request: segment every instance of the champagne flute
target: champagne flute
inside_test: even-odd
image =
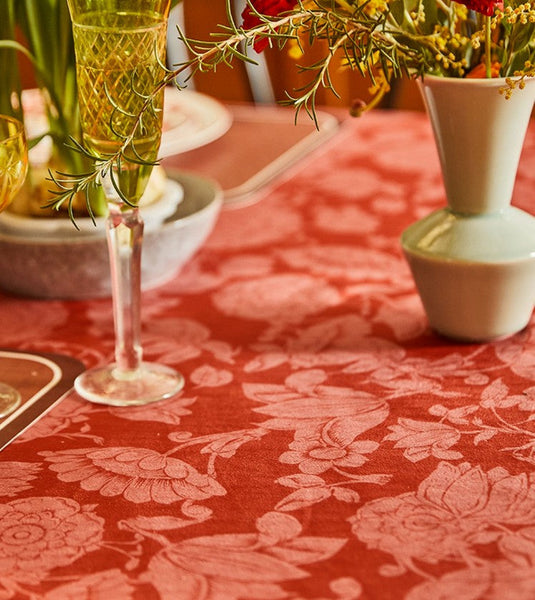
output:
[[[17,119],[4,115],[0,115],[0,211],[4,210],[10,203],[24,182],[28,168],[27,147],[23,124]],[[16,409],[21,404],[21,397],[18,391],[10,385],[0,382],[0,418],[5,417]]]
[[[166,366],[143,361],[140,337],[141,261],[143,222],[137,204],[147,185],[161,140],[163,101],[163,89],[153,99],[144,113],[124,159],[114,165],[101,179],[108,205],[107,236],[110,259],[115,335],[115,360],[113,364],[88,370],[75,380],[75,389],[83,397],[94,402],[118,406],[141,405],[171,397],[183,387],[184,381],[180,374]],[[84,146],[101,157],[114,155],[132,132],[138,115],[164,74],[166,34],[170,0],[68,0],[72,23],[77,67],[77,82]]]

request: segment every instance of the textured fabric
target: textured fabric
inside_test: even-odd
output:
[[[427,120],[423,114],[375,112],[351,123],[262,194],[256,204],[223,212],[212,236],[201,251],[171,283],[143,295],[143,338],[146,358],[175,366],[186,376],[186,388],[174,399],[142,408],[106,408],[80,400],[74,392],[2,452],[0,464],[0,598],[219,600],[285,599],[300,600],[532,600],[535,596],[535,427],[535,337],[532,327],[508,339],[483,345],[458,344],[431,333],[398,242],[404,227],[445,202],[439,167]],[[114,352],[110,301],[40,301],[1,296],[0,301],[0,345],[31,351],[68,354],[91,366],[111,360]],[[535,129],[530,129],[520,169],[514,201],[528,210],[534,184]]]

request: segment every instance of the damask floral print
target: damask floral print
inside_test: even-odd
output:
[[[528,387],[521,393],[512,393],[507,385],[499,378],[488,382],[488,376],[471,377],[474,394],[478,394],[480,399],[478,404],[461,405],[450,409],[440,403],[431,405],[428,410],[429,414],[439,421],[420,421],[399,417],[397,424],[387,426],[390,431],[382,440],[395,442],[394,448],[403,450],[403,456],[412,462],[417,462],[432,456],[439,459],[452,460],[463,458],[463,454],[458,446],[462,440],[465,444],[470,437],[474,446],[488,442],[497,436],[515,436],[515,443],[507,446],[502,450],[518,460],[535,464],[535,432],[532,426],[533,420],[530,415],[522,417],[522,413],[532,413],[535,407],[535,386]]]
[[[17,582],[35,584],[45,578],[52,569],[70,564],[85,554],[98,549],[102,542],[104,520],[92,512],[90,507],[85,508],[69,498],[53,497],[31,497],[0,504],[0,580],[6,590]]]
[[[180,396],[159,402],[156,406],[152,404],[129,407],[129,411],[124,411],[119,407],[107,409],[114,416],[129,421],[149,421],[165,423],[170,425],[179,426],[183,417],[192,414],[191,406],[195,403],[195,397],[189,397],[182,394]]]
[[[400,418],[397,425],[389,427],[391,433],[384,437],[384,441],[396,441],[394,448],[404,448],[403,456],[414,463],[430,456],[440,459],[458,459],[464,456],[459,452],[450,450],[461,438],[460,432],[455,428],[445,423],[423,422],[404,418]]]
[[[257,533],[213,535],[191,539],[168,545],[152,558],[143,580],[150,581],[159,592],[161,600],[176,600],[176,588],[172,582],[180,580],[181,586],[180,600],[235,600],[249,598],[284,598],[289,596],[281,584],[308,577],[308,573],[302,566],[324,560],[336,554],[345,543],[345,539],[302,535],[302,527],[298,520],[291,516],[274,512],[263,515],[256,520]],[[359,584],[350,586],[349,582],[339,582],[340,589],[355,589]]]
[[[284,464],[297,464],[301,472],[311,474],[320,474],[332,468],[355,468],[361,466],[368,460],[366,455],[377,449],[379,444],[373,441],[353,441],[348,444],[333,438],[326,432],[328,425],[322,432],[320,439],[298,439],[290,444],[290,450],[282,454],[279,459]],[[341,424],[336,421],[328,424],[332,427]]]
[[[535,327],[508,339],[481,345],[446,342],[431,332],[396,245],[402,228],[444,202],[437,158],[425,142],[429,123],[415,115],[389,114],[387,126],[374,113],[342,125],[338,146],[320,149],[321,159],[295,166],[289,179],[270,189],[256,205],[223,211],[212,238],[174,280],[143,295],[148,314],[143,329],[150,360],[162,357],[186,376],[187,388],[173,400],[125,410],[84,403],[72,392],[2,452],[0,464],[0,599],[5,600],[275,600],[535,600]],[[68,354],[91,366],[112,355],[112,322],[108,300],[67,302],[21,300],[2,295],[0,306],[5,344],[18,340],[19,348]],[[522,167],[517,197],[528,209],[535,173],[529,161]],[[531,132],[527,148],[535,149],[535,130]],[[296,286],[295,295],[276,286]]]
[[[223,369],[217,369],[209,365],[204,365],[199,367],[191,374],[190,379],[196,386],[205,387],[219,387],[227,384],[231,382],[234,377],[230,371]]]
[[[338,291],[332,286],[310,275],[290,274],[286,275],[275,275],[256,280],[241,281],[229,283],[213,295],[213,301],[217,309],[225,314],[246,319],[257,319],[262,314],[262,321],[267,321],[278,327],[282,327],[302,321],[306,316],[313,314],[340,303],[341,297]]]
[[[320,324],[293,328],[293,334],[282,336],[283,342],[268,341],[254,344],[253,348],[258,355],[245,366],[246,371],[262,371],[287,363],[294,369],[342,365],[344,374],[369,375],[360,384],[375,389],[380,386],[389,391],[385,398],[391,399],[406,396],[414,393],[434,395],[441,398],[456,397],[456,391],[449,387],[454,378],[472,376],[470,369],[472,357],[464,357],[457,353],[449,353],[437,359],[412,358],[403,345],[371,335],[373,328],[369,321],[358,315],[353,314],[323,319]],[[481,385],[489,380],[484,375],[476,384]]]
[[[46,594],[46,600],[79,600],[92,598],[106,600],[132,600],[136,586],[127,576],[118,569],[111,569],[84,576],[77,577],[75,581],[60,585]]]
[[[148,351],[152,351],[154,356],[164,357],[167,362],[182,362],[206,355],[211,359],[215,359],[224,363],[232,363],[237,350],[227,343],[214,338],[211,331],[204,325],[195,320],[182,318],[175,318],[169,319],[161,318],[156,320],[147,327],[148,334],[146,343],[144,344]],[[174,332],[172,338],[168,337],[170,331]]]
[[[389,351],[392,356],[403,357],[404,351],[398,346],[371,336],[372,329],[370,323],[359,315],[351,314],[323,320],[321,323],[294,329],[293,333],[285,335],[283,341],[279,343],[272,342],[256,343],[252,346],[256,356],[245,365],[245,372],[262,371],[286,364],[295,370],[351,364],[360,358],[370,361],[374,360],[373,349]],[[326,379],[326,373],[323,373],[322,380]]]
[[[378,442],[358,438],[361,434],[372,429],[384,421],[389,413],[388,404],[369,393],[345,388],[324,385],[327,376],[322,370],[313,369],[295,373],[287,378],[285,386],[273,384],[245,384],[244,389],[246,396],[265,405],[254,411],[272,418],[260,423],[260,427],[267,430],[294,431],[294,441],[290,443],[289,451],[280,454],[279,461],[284,464],[295,464],[306,477],[290,476],[278,479],[280,484],[293,490],[288,496],[280,500],[276,506],[277,510],[288,511],[301,509],[327,499],[333,496],[344,502],[358,502],[359,496],[353,487],[362,483],[385,484],[389,479],[389,475],[379,474],[361,475],[354,471],[368,460],[368,456],[378,448]],[[317,475],[332,471],[339,479],[328,482]]]
[[[363,505],[350,520],[352,531],[367,547],[381,550],[395,558],[397,569],[388,569],[389,574],[401,574],[406,570],[420,572],[415,561],[428,564],[436,564],[442,561],[464,562],[468,567],[485,563],[484,547],[489,544],[498,545],[502,555],[515,566],[521,553],[530,560],[535,556],[535,473],[512,475],[503,468],[497,467],[485,472],[480,467],[464,463],[457,466],[443,462],[419,485],[417,491],[393,497],[380,498]]]
[[[352,234],[357,234],[360,232],[365,232],[372,231],[378,228],[380,224],[380,220],[373,215],[358,206],[354,204],[343,205],[333,207],[329,205],[321,205],[315,206],[313,210],[315,226],[325,231]]]
[[[365,285],[371,289],[386,291],[391,289],[393,279],[400,270],[398,264],[402,257],[396,257],[385,251],[373,249],[364,249],[348,245],[325,245],[314,244],[309,247],[300,247],[296,249],[282,249],[278,254],[284,261],[294,269],[307,272],[334,282],[339,280],[353,282],[366,281]]]
[[[35,439],[53,436],[61,437],[65,431],[70,429],[69,436],[90,437],[95,441],[99,441],[98,436],[91,435],[88,430],[87,423],[89,418],[90,408],[87,403],[83,403],[76,399],[68,399],[60,403],[51,415],[47,419],[37,421],[32,427],[25,431],[19,439],[14,443],[25,442]],[[76,426],[80,429],[77,434],[72,431],[72,426]]]
[[[16,496],[18,492],[29,490],[32,486],[31,482],[36,479],[41,468],[40,463],[25,463],[19,462],[7,461],[5,462],[0,462],[0,496]]]
[[[79,481],[83,490],[99,491],[102,496],[121,496],[126,500],[137,504],[153,501],[160,504],[168,504],[185,500],[188,507],[194,502],[226,494],[225,489],[216,481],[208,475],[201,473],[185,462],[144,448],[126,447],[99,449],[90,448],[66,451],[40,453],[51,465],[51,470],[56,471],[60,480],[68,482]]]
[[[535,596],[535,574],[532,560],[529,564],[521,565],[504,560],[448,573],[436,580],[427,581],[413,588],[406,596],[404,600],[428,600],[432,599],[449,600],[508,600],[532,600]]]
[[[530,381],[535,381],[535,354],[529,350],[531,344],[535,338],[535,331],[529,327],[526,331],[505,341],[504,343],[495,345],[494,350],[495,355],[502,364],[509,367],[513,373]]]
[[[247,397],[264,405],[254,409],[257,413],[270,417],[261,423],[262,428],[268,429],[296,431],[296,435],[301,436],[317,435],[327,423],[336,422],[339,435],[343,435],[346,442],[352,441],[357,435],[374,427],[385,420],[389,412],[387,402],[368,392],[348,388],[325,385],[321,371],[317,370],[297,372],[286,379],[285,385],[269,384],[244,384],[244,391]]]
[[[277,208],[268,207],[263,203],[257,203],[246,212],[238,211],[223,211],[220,217],[221,222],[225,226],[217,229],[207,242],[207,247],[216,250],[227,252],[233,250],[251,251],[272,244],[282,243],[296,235],[302,227],[302,217],[298,211],[292,209],[288,204],[285,197]],[[277,191],[270,192],[270,199],[277,203]],[[277,210],[284,210],[284,220],[278,219]]]

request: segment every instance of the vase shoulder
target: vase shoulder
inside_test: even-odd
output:
[[[402,235],[402,245],[405,250],[432,258],[476,262],[505,262],[535,257],[535,217],[515,207],[508,207],[499,212],[476,215],[463,215],[455,213],[448,208],[437,210],[421,220],[408,227]]]

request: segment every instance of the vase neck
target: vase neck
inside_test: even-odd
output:
[[[499,90],[506,85],[505,79],[464,79],[427,77],[419,85],[433,130],[441,164],[448,204],[453,212],[465,214],[472,214],[502,211],[510,204],[519,160],[535,97],[535,81],[529,80],[524,90],[515,90],[510,99],[505,99]]]

